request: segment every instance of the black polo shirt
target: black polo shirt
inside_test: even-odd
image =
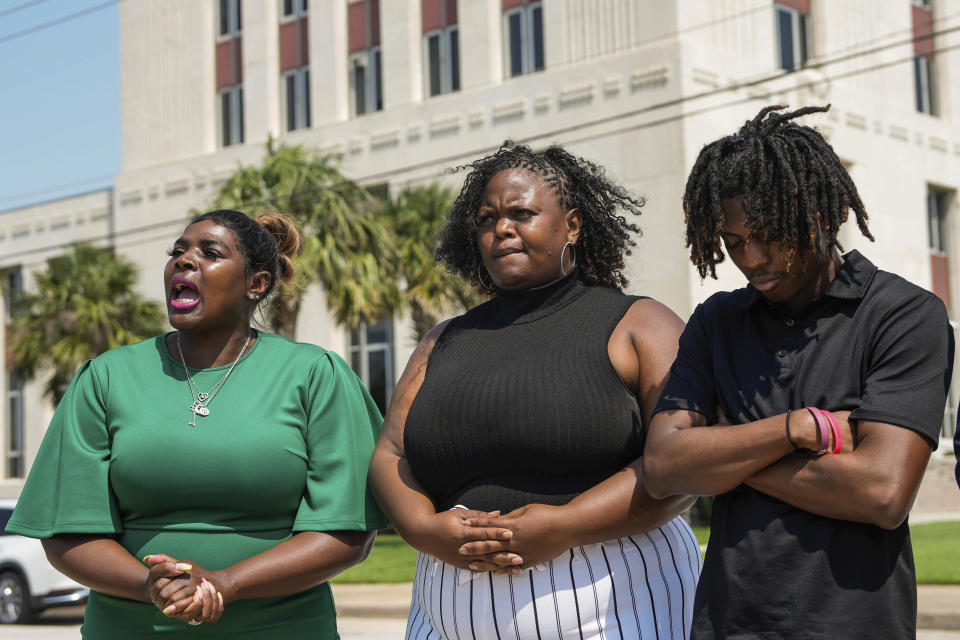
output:
[[[936,448],[951,371],[953,340],[945,307],[937,297],[895,275],[881,271],[856,251],[851,251],[823,295],[792,317],[768,302],[752,287],[716,294],[696,308],[680,340],[679,352],[656,410],[683,409],[702,413],[714,424],[720,408],[730,424],[743,424],[807,406],[852,411],[851,419],[880,421],[919,432]],[[694,638],[913,638],[916,632],[916,588],[914,564],[907,523],[894,530],[817,516],[743,485],[716,498],[712,514],[711,533],[694,606]]]

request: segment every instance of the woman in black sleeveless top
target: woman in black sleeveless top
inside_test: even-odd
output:
[[[642,203],[608,180],[601,169],[554,146],[540,153],[507,143],[496,153],[474,162],[442,234],[438,258],[493,298],[461,316],[441,323],[421,341],[398,384],[370,468],[378,500],[403,538],[420,552],[406,637],[491,639],[678,638],[688,635],[695,583],[700,569],[699,549],[689,527],[678,516],[693,500],[682,495],[655,501],[644,489],[641,461],[645,429],[674,358],[683,322],[665,306],[652,300],[622,294],[624,258],[637,229],[622,213],[638,214]]]

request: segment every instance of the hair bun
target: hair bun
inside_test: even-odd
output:
[[[255,216],[255,221],[267,230],[277,242],[279,253],[279,264],[280,270],[279,277],[282,282],[289,282],[295,277],[295,268],[291,258],[300,253],[301,245],[301,236],[292,219],[287,216],[276,213],[263,213]]]

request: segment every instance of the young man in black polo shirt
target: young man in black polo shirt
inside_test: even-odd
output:
[[[907,517],[932,449],[937,445],[953,355],[952,335],[943,303],[932,294],[874,266],[855,250],[841,257],[836,232],[851,210],[867,238],[866,213],[855,187],[830,145],[813,129],[792,123],[794,117],[827,108],[805,108],[789,114],[770,106],[736,133],[704,147],[694,167],[684,194],[688,246],[702,278],[711,273],[726,253],[751,283],[743,289],[714,295],[695,310],[680,340],[679,352],[650,428],[643,461],[647,489],[655,498],[680,493],[715,496],[707,555],[695,599],[694,638],[911,638],[916,626],[916,583]],[[814,414],[806,406],[832,411],[841,428],[842,451],[814,457],[803,451],[824,449]]]

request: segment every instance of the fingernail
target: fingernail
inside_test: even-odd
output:
[[[144,556],[143,561],[144,562],[148,562],[149,560],[152,556],[152,554]]]
[[[519,575],[521,572],[522,571],[518,568],[514,568],[510,571],[515,575]]]
[[[496,511],[494,511],[488,512],[488,515],[493,516],[499,516],[501,512],[498,510]]]
[[[505,540],[506,539],[512,538],[513,534],[512,531],[508,531],[510,530],[506,531],[502,534],[502,536]]]
[[[220,606],[221,605],[223,605],[223,598],[221,593],[219,592],[217,592],[217,594]]]
[[[191,564],[183,563],[176,563],[174,569],[177,571],[188,571],[192,570],[192,566]]]
[[[460,554],[465,555],[467,555],[467,551],[465,547],[460,547],[458,550]]]
[[[522,564],[523,561],[521,557],[515,557],[511,559],[512,564]]]
[[[162,612],[164,615],[168,615],[174,611],[176,607],[174,606],[176,605],[169,605],[169,606],[165,608]]]
[[[469,568],[474,571],[478,571],[479,569],[477,564],[471,564],[470,563]]]
[[[202,583],[206,583],[207,581],[205,577],[201,577],[201,581]]]

